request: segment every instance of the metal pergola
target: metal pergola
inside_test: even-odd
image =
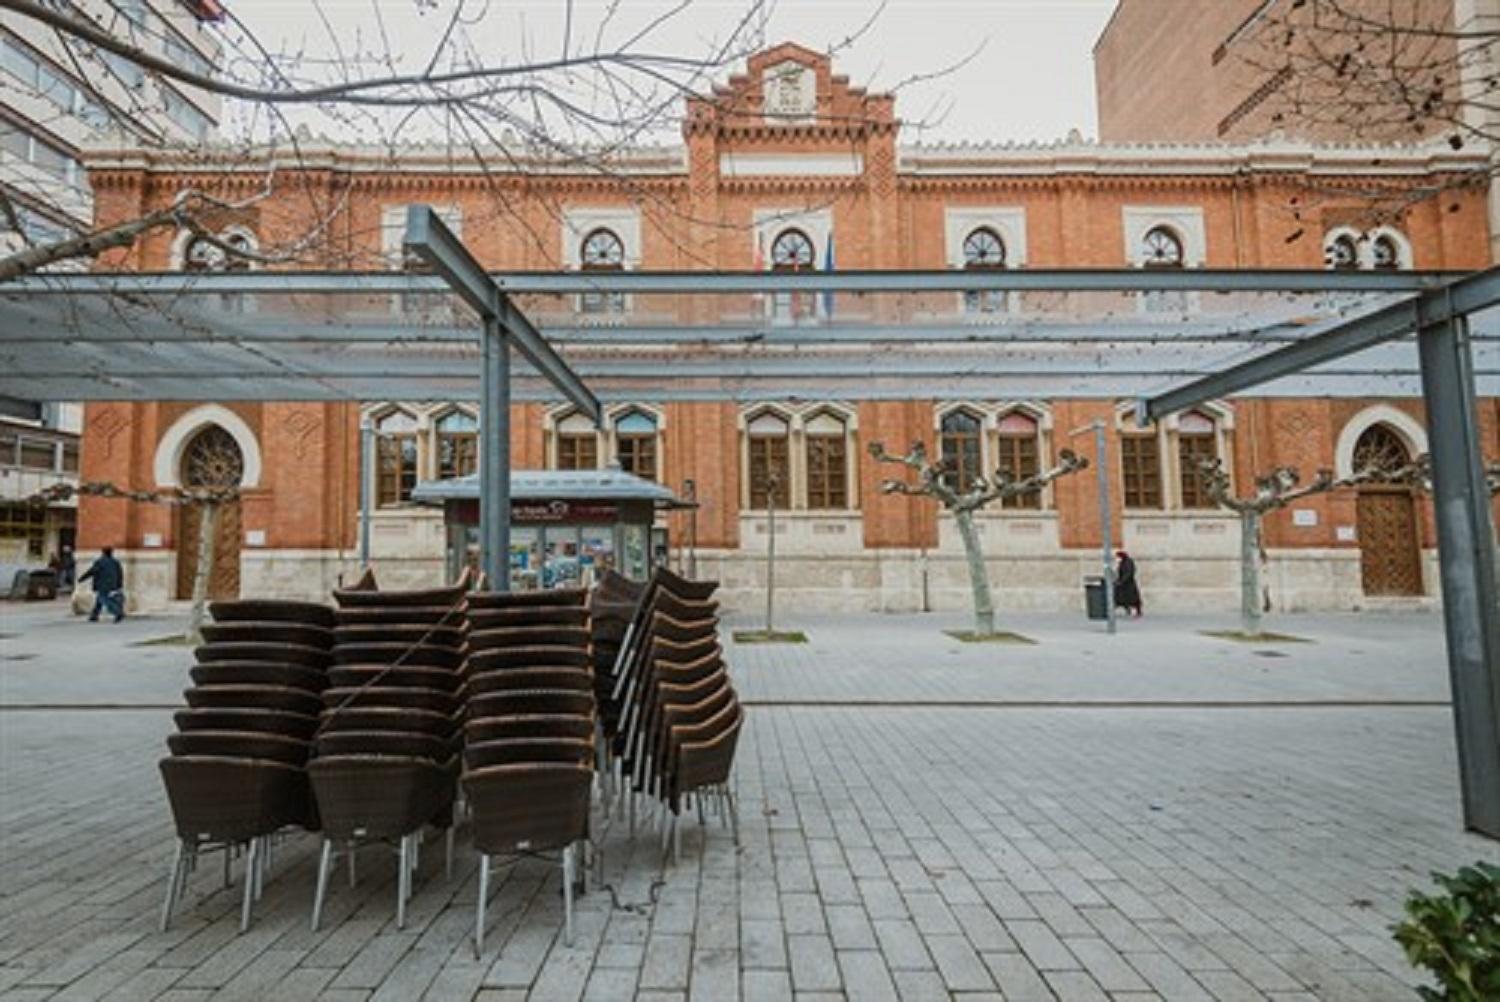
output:
[[[1260,396],[1424,396],[1430,428],[1445,617],[1467,826],[1500,838],[1500,661],[1492,533],[1475,410],[1477,394],[1500,395],[1500,273],[1151,270],[654,273],[643,272],[487,273],[429,208],[411,209],[405,250],[430,273],[261,272],[38,275],[0,285],[0,396],[29,400],[480,401],[481,491],[483,563],[494,587],[507,586],[510,401],[560,401],[599,422],[608,403],[683,400],[786,401],[1075,397],[1135,400],[1143,422],[1253,388]]]

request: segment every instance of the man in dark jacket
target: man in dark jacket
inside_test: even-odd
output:
[[[79,579],[79,583],[92,579],[96,598],[93,610],[89,618],[91,622],[97,622],[101,611],[107,608],[117,624],[124,618],[123,569],[119,561],[114,557],[112,547],[104,547],[101,555]]]

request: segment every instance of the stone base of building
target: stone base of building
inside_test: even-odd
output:
[[[777,553],[776,608],[788,613],[967,611],[972,605],[967,566],[960,552],[892,549],[830,554]],[[1435,550],[1424,552],[1425,596],[1367,597],[1361,587],[1357,549],[1300,549],[1271,552],[1264,578],[1273,610],[1294,612],[1436,607],[1437,563]],[[1083,613],[1085,578],[1101,574],[1100,552],[1068,550],[990,558],[988,569],[997,612]],[[1146,608],[1160,612],[1231,612],[1239,608],[1239,568],[1236,558],[1211,554],[1157,557],[1136,553]],[[332,590],[359,577],[358,560],[345,550],[249,550],[241,554],[242,596],[327,601]],[[724,612],[754,615],[764,611],[767,564],[764,552],[698,549],[694,555],[697,576],[721,581],[720,600]],[[129,611],[158,612],[176,606],[176,556],[168,551],[116,551],[125,567]],[[444,560],[439,556],[392,556],[371,561],[378,581],[386,589],[433,587],[445,581]],[[85,610],[93,600],[85,585],[74,606]],[[678,550],[672,562],[685,570],[687,555]]]

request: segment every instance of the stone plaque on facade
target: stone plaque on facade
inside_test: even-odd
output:
[[[763,81],[765,115],[769,118],[801,120],[813,117],[816,106],[816,78],[810,69],[794,61],[785,61],[765,69]]]

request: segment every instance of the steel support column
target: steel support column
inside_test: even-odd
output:
[[[1479,442],[1475,387],[1465,319],[1451,317],[1420,330],[1418,339],[1431,454],[1435,512],[1440,552],[1440,571],[1465,826],[1493,837],[1500,837],[1500,622],[1497,618],[1493,528]]]
[[[376,466],[375,428],[372,417],[364,416],[360,423],[360,450],[361,460],[359,466],[360,475],[359,492],[359,560],[362,568],[368,568],[370,561],[371,537],[371,516],[373,509],[373,496],[375,483],[378,473]]]
[[[480,525],[482,569],[489,579],[489,589],[496,591],[510,591],[509,561],[511,509],[510,494],[510,400],[509,344],[497,320],[488,320],[483,331],[480,436],[482,452],[480,466]]]

